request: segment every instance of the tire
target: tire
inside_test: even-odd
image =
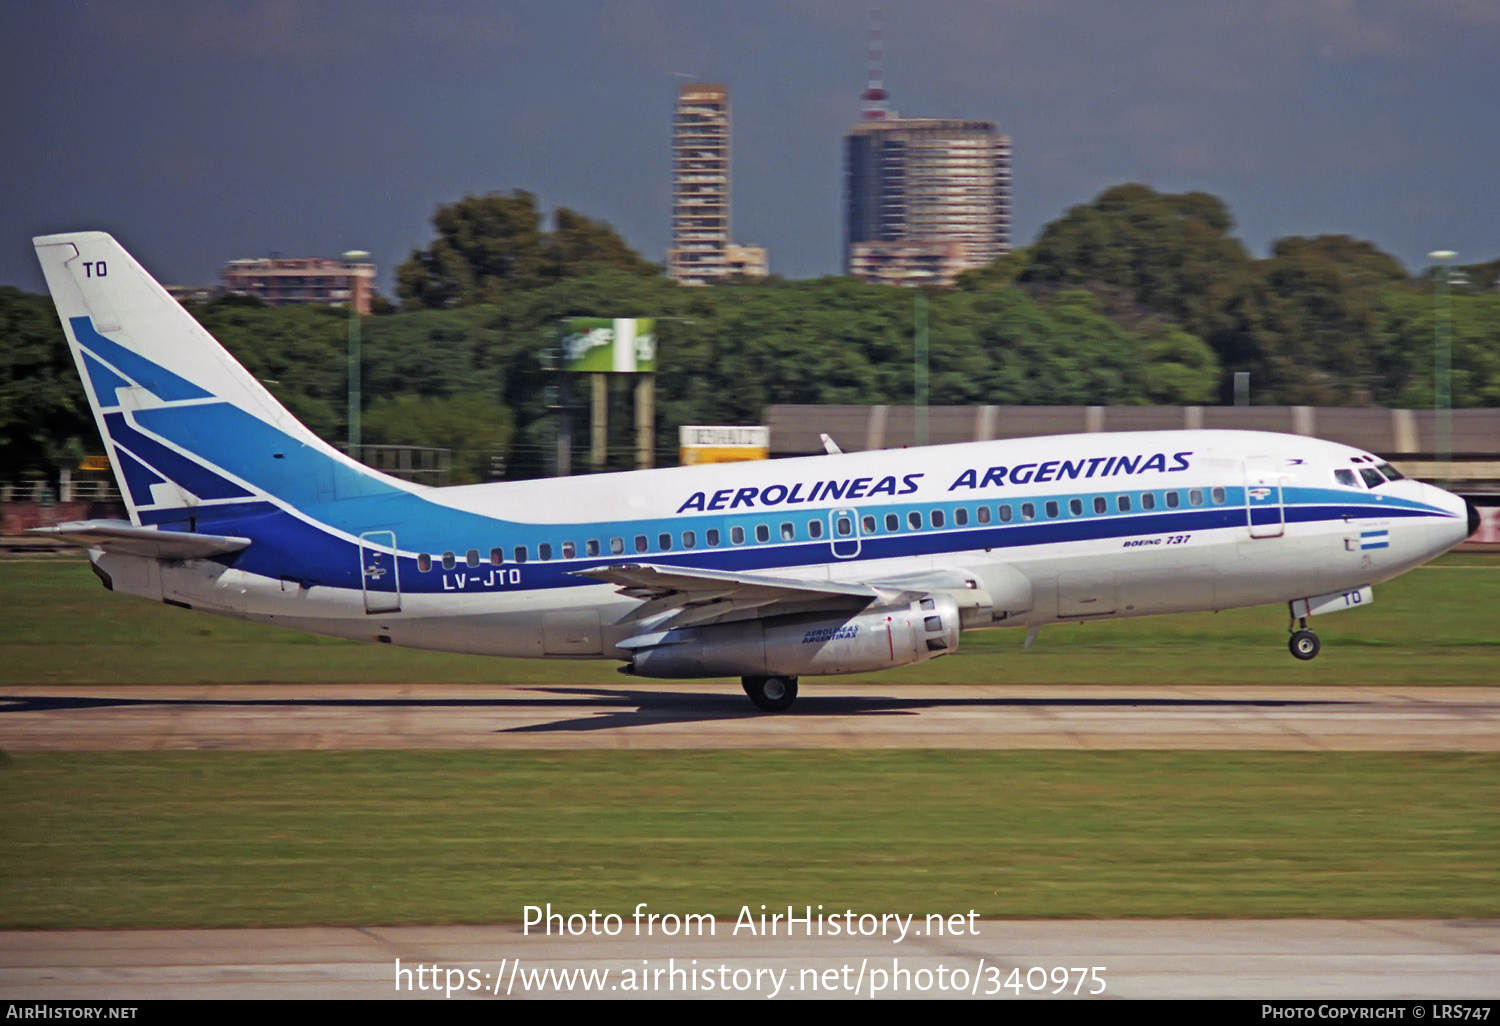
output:
[[[783,712],[790,708],[795,701],[798,693],[796,677],[742,677],[742,685],[747,695],[755,706],[764,712]]]
[[[1316,635],[1311,630],[1299,630],[1292,635],[1289,641],[1289,649],[1292,655],[1302,661],[1310,660],[1316,657],[1320,650],[1320,642]]]

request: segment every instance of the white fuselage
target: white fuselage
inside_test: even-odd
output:
[[[1441,490],[1410,480],[1383,481],[1373,489],[1357,474],[1376,460],[1351,447],[1309,438],[1249,432],[1183,431],[1062,436],[418,491],[422,506],[353,524],[334,502],[288,513],[359,545],[361,536],[394,550],[394,589],[378,593],[308,581],[291,565],[276,573],[236,569],[206,559],[164,564],[128,556],[95,554],[117,589],[207,610],[322,633],[416,647],[509,656],[627,658],[617,645],[651,623],[621,623],[641,602],[572,572],[608,561],[714,567],[784,579],[874,582],[924,577],[959,593],[964,627],[1020,626],[1280,603],[1375,584],[1421,564],[1466,535],[1463,501]],[[407,519],[430,504],[452,512],[448,535]],[[1336,480],[1335,470],[1353,470],[1353,485]]]

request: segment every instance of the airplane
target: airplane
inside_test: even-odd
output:
[[[1479,513],[1461,497],[1404,477],[1374,454],[1327,440],[1263,432],[1200,430],[1080,434],[942,445],[797,458],[447,487],[416,485],[366,467],[306,429],[107,233],[76,231],[33,241],[130,518],[65,523],[38,531],[84,547],[105,588],[177,606],[327,635],[424,649],[539,658],[620,660],[621,672],[648,678],[738,677],[755,707],[773,713],[792,707],[801,677],[885,670],[954,653],[964,630],[1026,626],[1028,646],[1042,625],[1286,603],[1292,656],[1306,661],[1321,649],[1308,617],[1371,603],[1373,586],[1432,559],[1474,533]]]

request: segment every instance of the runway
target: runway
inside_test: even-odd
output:
[[[735,684],[685,684],[652,681],[602,685],[429,685],[13,686],[0,688],[0,750],[326,750],[403,748],[524,750],[826,748],[896,748],[1137,750],[1204,749],[1310,751],[1500,751],[1500,689],[1473,687],[1048,686],[874,685],[833,682],[804,683],[797,705],[787,714],[759,714]]]
[[[603,997],[972,997],[992,1000],[1039,999],[1167,998],[1468,1000],[1500,997],[1500,921],[1216,920],[977,921],[977,936],[882,938],[734,937],[728,919],[719,921],[713,938],[635,937],[628,915],[619,938],[522,936],[520,926],[387,927],[236,930],[0,932],[0,992],[12,1001],[83,998],[123,1001],[169,998],[410,998],[441,1001],[451,998]]]

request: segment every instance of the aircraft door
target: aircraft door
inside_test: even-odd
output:
[[[829,523],[832,555],[840,559],[849,559],[859,555],[861,547],[861,539],[858,515],[856,509],[835,509],[829,513]]]
[[[400,597],[397,550],[394,533],[390,531],[371,531],[362,533],[360,543],[360,565],[365,608],[368,614],[395,612],[400,611]]]
[[[1269,538],[1283,536],[1285,527],[1285,518],[1283,498],[1283,485],[1285,474],[1276,465],[1277,461],[1267,458],[1252,458],[1245,462],[1246,502],[1250,538]]]

